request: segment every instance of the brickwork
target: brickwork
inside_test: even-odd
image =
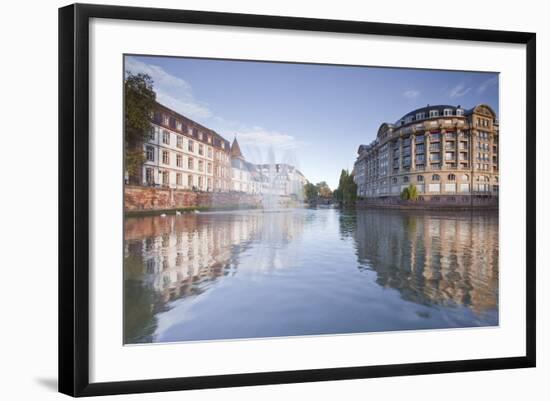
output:
[[[156,188],[137,186],[129,186],[128,184],[125,188],[124,201],[125,211],[132,212],[191,208],[196,207],[204,208],[229,207],[258,207],[261,203],[261,197],[252,195],[235,192],[224,193],[214,192],[199,192],[184,190],[165,188]]]

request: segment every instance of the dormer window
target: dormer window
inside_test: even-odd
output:
[[[411,123],[413,121],[413,117],[412,115],[410,116],[405,117],[405,123],[408,124],[406,123]]]
[[[416,121],[421,120],[425,118],[425,113],[423,112],[419,113],[416,114],[416,120],[418,120]]]
[[[459,116],[463,116],[464,114],[464,110],[462,109],[457,109],[456,111],[456,115]]]
[[[453,114],[453,113],[452,109],[444,109],[444,116],[452,116]]]
[[[430,110],[429,112],[429,116],[430,118],[434,117],[438,117],[439,115],[439,111],[437,110]]]

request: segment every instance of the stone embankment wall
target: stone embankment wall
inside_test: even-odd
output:
[[[261,203],[261,197],[237,192],[220,193],[208,192],[198,192],[167,188],[156,188],[136,186],[126,186],[124,192],[124,204],[126,212],[143,212],[199,208],[237,208],[241,207],[245,208],[258,207]]]
[[[393,196],[374,198],[369,198],[357,200],[356,207],[374,207],[404,209],[498,209],[498,196],[484,195],[458,195],[454,196],[450,195],[432,196],[421,196],[417,201],[409,201],[401,199],[399,196]]]

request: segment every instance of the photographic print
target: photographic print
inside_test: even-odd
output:
[[[459,71],[139,55],[124,55],[124,274],[124,344],[247,339],[499,326],[499,72]]]

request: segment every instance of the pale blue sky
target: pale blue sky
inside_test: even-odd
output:
[[[232,142],[235,134],[248,161],[257,163],[268,162],[268,148],[273,148],[277,162],[286,162],[296,165],[311,182],[327,181],[332,189],[336,186],[342,168],[352,169],[358,145],[372,142],[381,123],[395,121],[413,109],[430,104],[451,104],[469,108],[479,103],[487,103],[498,113],[498,73],[459,72],[387,68],[213,60],[166,57],[127,56],[125,65],[126,71],[147,73],[153,78],[158,101],[180,113],[216,131]]]

